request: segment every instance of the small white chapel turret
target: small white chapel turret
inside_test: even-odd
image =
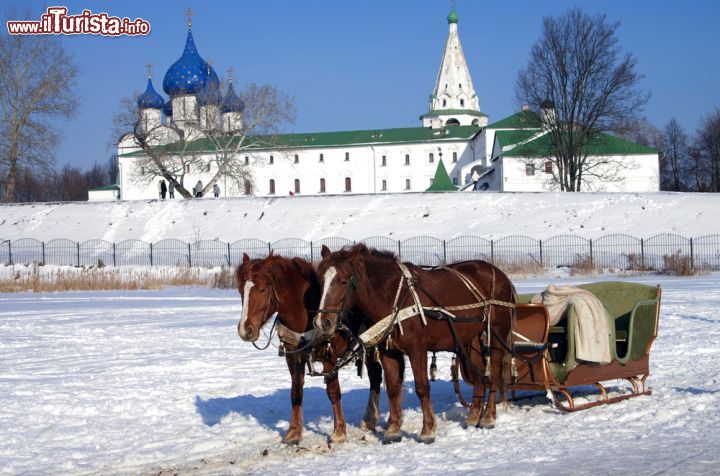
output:
[[[474,125],[483,126],[487,125],[487,116],[480,112],[479,100],[475,92],[470,74],[460,41],[457,28],[458,22],[458,16],[454,8],[448,16],[449,33],[434,89],[429,101],[429,111],[421,116],[423,126],[436,128],[455,125]]]

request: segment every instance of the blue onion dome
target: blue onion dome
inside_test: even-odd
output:
[[[210,65],[201,57],[197,51],[190,28],[189,27],[184,51],[182,55],[168,70],[165,75],[163,83],[163,89],[169,96],[174,97],[185,94],[196,94],[201,91],[208,84],[215,83],[219,85],[219,81],[217,75]]]
[[[232,79],[229,83],[227,92],[223,100],[222,105],[222,113],[235,112],[241,113],[244,111],[245,105],[243,101],[238,97],[234,91]]]
[[[148,77],[147,87],[144,93],[139,96],[137,100],[137,104],[138,108],[143,109],[149,108],[158,109],[162,109],[165,103],[165,102],[162,96],[154,90],[151,79]]]
[[[164,105],[162,110],[166,117],[171,117],[172,115],[172,100],[168,100]]]

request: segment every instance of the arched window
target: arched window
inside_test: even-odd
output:
[[[455,118],[451,118],[446,121],[446,125],[449,126],[459,126],[460,124],[459,120]]]
[[[294,156],[294,163],[297,164],[299,163],[299,157],[296,153]]]
[[[410,190],[411,188],[411,183],[410,179],[406,179],[405,182],[405,190]]]
[[[271,154],[269,157],[269,164],[273,164],[274,162],[274,158]]]
[[[453,152],[452,155],[452,162],[455,163],[456,163],[458,159],[457,154],[457,152]]]
[[[387,160],[385,159],[387,159],[385,155],[383,155],[381,159],[381,166],[386,166],[387,164]]]
[[[431,153],[429,153],[429,163],[434,163],[434,155],[431,151]]]
[[[270,179],[269,182],[269,194],[273,195],[274,193],[275,195],[275,183],[274,179]]]
[[[464,99],[460,99],[460,106],[463,107],[464,107],[465,104]]]
[[[544,165],[544,172],[547,173],[552,173],[553,169],[553,165],[552,161],[546,161]]]
[[[387,182],[386,180],[382,180],[381,185],[381,191],[386,191],[387,189]]]
[[[350,156],[349,152],[346,152],[345,155],[345,161],[349,161],[350,160]]]
[[[345,191],[348,192],[352,191],[351,180],[351,178],[350,177],[346,177],[345,180]]]
[[[251,183],[249,180],[245,180],[244,183],[244,191],[245,195],[250,195],[252,191],[252,188]]]
[[[443,99],[442,104],[443,108],[444,107],[448,104],[447,103],[446,99]]]
[[[299,194],[300,192],[300,181],[299,179],[295,179],[294,182],[294,193]]]
[[[405,165],[408,166],[410,165],[410,156],[409,154],[405,154]]]
[[[247,156],[245,156],[244,161],[246,166],[249,165],[249,157]]]
[[[326,191],[326,185],[325,180],[326,179],[322,178],[320,180],[320,193],[325,193]]]
[[[319,162],[324,162],[324,155],[325,154],[321,153],[319,155]]]

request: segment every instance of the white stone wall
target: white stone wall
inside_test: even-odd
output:
[[[459,185],[463,182],[459,174],[462,166],[475,160],[475,152],[469,141],[460,140],[421,143],[315,148],[279,151],[268,151],[240,154],[241,160],[246,157],[253,176],[253,196],[270,196],[270,179],[275,180],[275,196],[286,196],[291,192],[295,193],[295,179],[299,180],[300,194],[307,195],[320,194],[320,178],[325,180],[325,194],[394,192],[412,192],[423,191],[429,187],[436,171],[438,160],[442,160],[451,179],[456,178]],[[151,181],[138,182],[136,170],[138,159],[131,157],[120,157],[120,183],[122,190],[122,199],[128,200],[154,198],[158,197],[160,176]],[[199,179],[206,185],[216,170],[192,171],[186,175],[184,181],[189,191]],[[244,195],[244,187],[236,187],[232,181],[221,179],[218,183],[222,191],[220,196],[235,196]],[[346,178],[350,178],[351,192],[346,191]],[[409,155],[409,166],[405,161],[405,155]],[[181,199],[180,194],[176,193],[176,199]],[[430,154],[434,155],[431,163]],[[322,153],[323,161],[319,161]]]

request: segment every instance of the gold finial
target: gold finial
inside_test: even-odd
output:
[[[232,77],[233,71],[234,71],[232,67],[228,67],[227,69],[228,79],[231,84],[233,80],[233,75]]]
[[[209,74],[211,70],[211,65],[213,62],[214,61],[210,58],[208,58],[206,62],[207,68],[207,73]]]
[[[146,66],[148,78],[151,78],[152,74],[152,65],[151,63],[147,63]]]
[[[193,10],[192,12],[191,8],[188,8],[185,14],[187,17],[188,18],[187,23],[188,29],[190,29],[192,24],[192,20]]]

